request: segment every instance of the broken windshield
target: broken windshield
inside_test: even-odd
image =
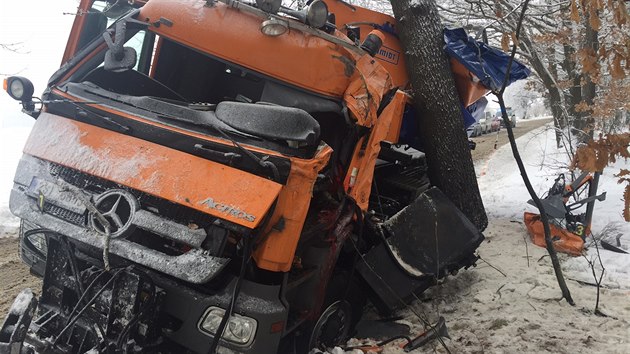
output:
[[[107,56],[113,56],[118,39],[113,30],[121,31],[120,22],[113,24],[107,32],[68,63],[73,65],[56,76],[67,75],[67,79],[58,86],[63,90],[87,101],[98,102],[155,120],[182,128],[220,137],[216,129],[235,135],[257,141],[263,140],[279,144],[282,148],[272,147],[277,151],[294,155],[293,149],[308,147],[310,151],[319,144],[320,124],[335,125],[345,124],[340,102],[305,91],[191,48],[154,32],[145,24],[127,17],[123,40],[125,57],[132,49],[134,62],[112,67]],[[256,105],[251,110],[245,106],[232,106],[228,109],[216,110],[223,103],[226,108],[228,102]],[[327,142],[329,134],[322,131],[322,139]],[[282,106],[287,108],[278,115],[279,109],[272,106]],[[222,111],[229,119],[221,119]],[[107,35],[111,40],[102,40]],[[264,106],[258,103],[273,104]]]
[[[100,39],[100,45],[92,45],[97,54],[75,70],[67,81],[79,83],[89,82],[113,93],[134,96],[148,96],[189,103],[193,109],[212,109],[214,105],[224,101],[234,101],[248,103],[264,102],[303,109],[309,113],[326,112],[341,112],[341,107],[339,102],[298,89],[233,64],[192,49],[166,37],[158,35],[132,20],[127,25],[127,39],[123,47],[133,48],[137,55],[132,69],[119,72],[110,72],[104,64],[106,47]],[[111,26],[107,36],[113,37]]]

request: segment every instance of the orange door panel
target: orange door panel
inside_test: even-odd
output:
[[[326,146],[311,160],[304,160],[295,158],[291,159],[291,172],[286,185],[280,193],[274,214],[270,222],[264,241],[256,247],[253,257],[259,267],[268,270],[285,272],[291,269],[295,252],[309,208],[312,195],[313,186],[319,172],[327,164],[333,149]],[[274,227],[281,218],[283,219],[283,228]]]

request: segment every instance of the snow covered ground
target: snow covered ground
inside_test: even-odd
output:
[[[597,293],[591,272],[584,258],[560,254],[563,269],[576,306],[570,306],[562,297],[546,250],[531,244],[522,220],[524,211],[536,211],[526,204],[529,196],[523,184],[509,145],[505,145],[477,166],[480,188],[490,221],[488,229],[484,232],[486,239],[477,252],[482,257],[476,268],[463,271],[423,294],[421,300],[412,304],[413,312],[409,309],[400,313],[403,319],[397,322],[409,325],[412,333],[422,333],[424,328],[416,313],[433,323],[441,316],[445,316],[451,338],[443,340],[452,353],[538,353],[542,352],[563,353],[630,353],[630,256],[600,249],[605,269],[604,286],[601,290],[600,310],[609,317],[593,314]],[[545,193],[561,170],[554,168],[567,160],[562,152],[555,148],[554,133],[544,127],[526,134],[516,141],[534,186],[540,194]],[[607,201],[596,204],[592,230],[597,233],[610,223],[620,222],[621,242],[627,250],[630,245],[630,224],[622,222],[621,188],[612,175],[630,162],[622,161],[606,170],[600,181],[599,191],[608,191]],[[406,341],[399,340],[385,346],[383,352],[388,354],[403,353],[399,346]],[[446,352],[439,344],[433,343],[413,353]],[[349,345],[375,341],[353,339]],[[594,247],[587,251],[587,257],[594,257]]]
[[[480,188],[489,219],[507,219],[522,220],[523,211],[537,212],[535,208],[525,203],[530,199],[512,155],[511,149],[506,145],[496,151],[483,167],[482,176],[479,181]],[[564,173],[569,179],[566,167],[568,158],[563,148],[557,149],[555,145],[555,134],[553,130],[544,128],[528,134],[519,139],[519,148],[533,186],[540,196],[546,192],[552,185],[559,173]],[[596,202],[592,225],[593,234],[597,235],[608,226],[615,226],[616,230],[615,234],[621,234],[621,247],[630,251],[630,223],[624,222],[622,214],[623,204],[623,184],[618,184],[614,175],[622,169],[630,167],[630,161],[620,160],[615,164],[606,168],[600,178],[598,192],[607,192],[607,199],[603,202]],[[603,281],[607,287],[630,289],[630,256],[599,249],[606,270]],[[593,282],[591,270],[585,257],[569,258],[564,264],[567,277],[584,282]],[[595,260],[598,252],[595,247],[589,247],[586,257]]]

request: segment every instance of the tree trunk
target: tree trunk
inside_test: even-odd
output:
[[[564,113],[562,107],[563,103],[560,90],[554,87],[552,89],[548,89],[549,95],[549,100],[550,106],[554,120],[554,124],[556,139],[556,147],[559,148],[563,146],[563,132],[566,127],[566,121],[564,118]]]
[[[568,93],[565,97],[568,107],[567,107],[569,115],[574,122],[578,115],[575,109],[576,105],[582,101],[581,84],[581,74],[577,68],[576,57],[575,59],[576,52],[574,47],[569,44],[564,44],[564,54],[563,67],[566,72],[571,83]]]
[[[554,126],[556,129],[556,140],[558,148],[562,146],[562,132],[566,127],[567,123],[565,117],[563,105],[562,93],[557,86],[554,78],[536,51],[532,50],[531,49],[529,61],[530,64],[541,80],[549,95],[548,96],[550,107],[554,120]],[[530,38],[523,33],[519,39],[521,48],[526,52],[528,48],[532,48],[532,44]]]
[[[594,120],[591,110],[587,110],[580,112],[578,121],[576,121],[575,128],[579,129],[579,133],[578,138],[583,142],[587,142],[593,138]],[[589,22],[589,16],[588,11],[585,20],[585,25],[584,48],[591,51],[596,56],[599,48],[598,31],[592,28]],[[582,72],[583,77],[581,91],[582,98],[587,105],[592,106],[596,95],[596,84],[592,81],[590,72]],[[597,10],[595,16],[600,16]]]
[[[560,97],[561,91],[557,89],[555,84],[552,84],[549,97],[550,105],[554,119],[554,123],[556,142],[557,149],[563,146],[563,132],[567,124],[565,115],[562,108],[563,102],[562,97]],[[553,82],[558,82],[558,72],[555,49],[551,47],[546,55],[547,59],[546,59],[549,76],[553,79]]]
[[[443,29],[434,0],[391,0],[393,11],[398,21],[398,31],[406,55],[408,73],[412,86],[420,137],[423,143],[429,169],[429,177],[433,185],[441,189],[476,226],[480,230],[484,230],[488,224],[487,217],[479,191],[467,137],[464,126],[460,103],[447,57],[444,51]]]

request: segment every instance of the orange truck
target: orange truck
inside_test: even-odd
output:
[[[382,313],[395,311],[438,280],[476,262],[475,250],[484,237],[438,189],[430,186],[424,153],[406,146],[414,128],[404,59],[392,17],[337,0],[311,1],[303,10],[288,9],[276,0],[171,0],[123,1],[81,0],[60,69],[52,75],[42,96],[34,99],[31,81],[16,76],[5,79],[4,88],[36,120],[16,172],[10,202],[11,211],[21,219],[20,254],[33,273],[44,278],[40,295],[26,289],[16,299],[0,331],[0,353],[173,352],[307,353],[312,348],[323,349],[344,343],[352,334],[368,300]],[[464,106],[486,93],[461,65],[453,64]]]

